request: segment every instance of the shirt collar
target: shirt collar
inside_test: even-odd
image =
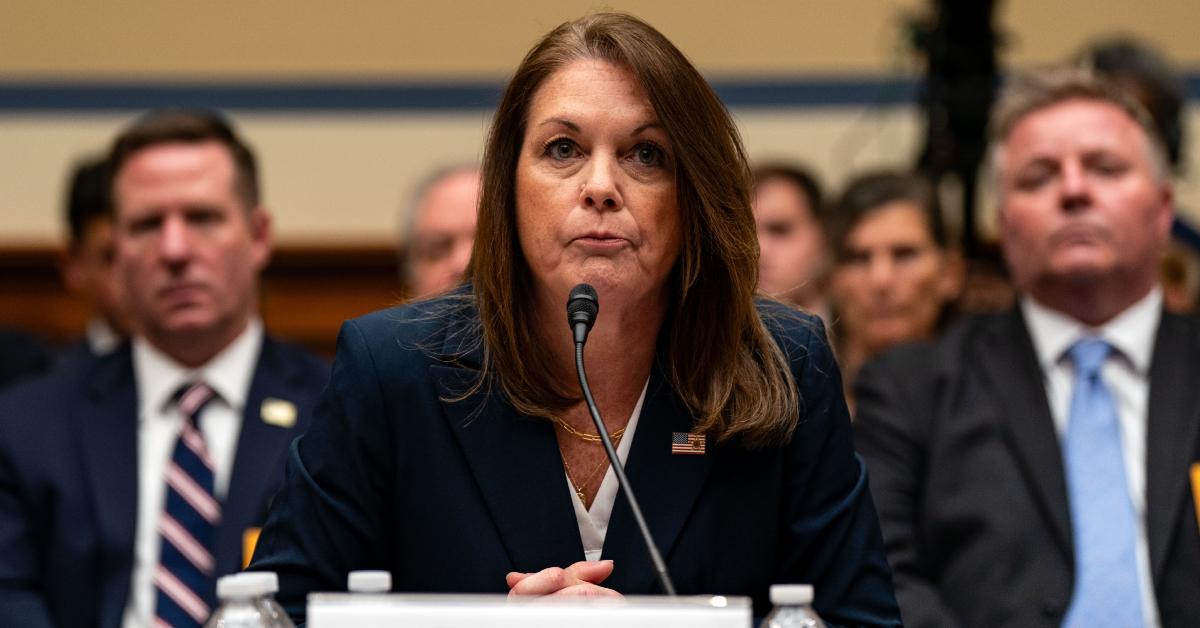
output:
[[[1056,366],[1070,347],[1083,337],[1090,336],[1101,337],[1128,361],[1136,373],[1143,376],[1148,373],[1155,338],[1162,311],[1162,290],[1157,284],[1147,295],[1101,326],[1092,327],[1039,303],[1028,295],[1021,297],[1020,306],[1029,330],[1039,362],[1044,372]]]
[[[263,328],[259,318],[252,318],[244,331],[213,358],[200,367],[192,368],[182,365],[141,337],[135,337],[132,341],[134,369],[139,395],[139,417],[156,415],[165,409],[180,386],[188,382],[203,381],[214,390],[218,397],[239,413],[244,408],[262,344]]]

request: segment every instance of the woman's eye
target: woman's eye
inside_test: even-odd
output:
[[[548,148],[548,152],[553,158],[560,159],[567,159],[573,156],[575,152],[575,148],[573,142],[566,140],[556,140],[551,143]]]
[[[664,161],[664,152],[659,148],[651,144],[640,144],[635,149],[635,159],[639,165],[648,166],[661,166]]]

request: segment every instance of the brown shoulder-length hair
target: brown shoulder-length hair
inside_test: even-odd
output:
[[[554,416],[581,399],[578,391],[557,373],[532,324],[535,303],[528,266],[520,247],[516,226],[515,171],[525,135],[529,104],[545,79],[576,59],[600,59],[628,68],[641,82],[675,151],[678,204],[681,213],[682,251],[671,277],[669,311],[659,343],[665,342],[665,366],[674,389],[697,419],[695,428],[719,440],[737,436],[752,447],[787,439],[799,419],[799,398],[786,357],[773,340],[754,306],[758,248],[750,202],[751,176],[738,130],[716,94],[682,53],[654,28],[634,17],[618,13],[596,13],[554,28],[527,53],[502,95],[485,148],[479,218],[469,272],[481,324],[484,353],[483,378],[494,377],[517,410],[532,416]]]

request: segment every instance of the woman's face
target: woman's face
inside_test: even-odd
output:
[[[675,153],[642,86],[627,69],[602,60],[584,59],[569,63],[546,79],[532,97],[516,175],[516,214],[520,244],[541,297],[565,302],[569,289],[581,282],[591,283],[599,292],[636,300],[661,291],[680,251],[681,231],[675,179]]]
[[[833,273],[831,293],[846,334],[875,353],[901,342],[928,338],[933,332],[944,304],[955,297],[960,287],[960,276],[950,264],[946,253],[935,243],[920,207],[906,201],[896,201],[869,212],[847,233],[841,256]]]

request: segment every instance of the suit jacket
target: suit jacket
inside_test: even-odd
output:
[[[858,408],[855,425],[858,447],[872,470],[871,482],[906,624],[910,626],[1059,626],[1071,599],[1074,578],[1073,553],[1066,484],[1060,450],[1033,344],[1018,309],[1006,313],[974,317],[953,328],[938,343],[904,347],[863,368],[856,388]],[[1149,374],[1146,529],[1154,591],[1164,628],[1200,626],[1200,533],[1187,476],[1191,464],[1200,458],[1200,385],[1200,328],[1194,321],[1165,313],[1158,329]]]
[[[0,328],[0,388],[4,388],[12,383],[45,370],[51,365],[53,354],[46,342],[33,335],[16,329]]]
[[[530,572],[585,559],[552,423],[520,415],[496,389],[471,390],[482,357],[473,331],[479,324],[473,307],[435,303],[379,312],[347,323],[342,330],[330,386],[318,404],[312,428],[289,451],[287,481],[273,508],[251,567],[280,573],[280,599],[294,617],[302,618],[307,591],[344,590],[347,572],[358,568],[391,571],[396,591],[506,593],[506,572]],[[678,592],[751,595],[760,614],[768,608],[767,585],[782,582],[815,583],[817,608],[834,624],[898,625],[898,613],[863,467],[855,455],[839,376],[817,320],[792,313],[790,322],[780,315],[780,343],[789,352],[804,401],[804,419],[787,445],[756,450],[709,442],[706,455],[671,455],[671,434],[692,431],[693,420],[656,364],[628,458],[627,471]],[[616,569],[604,585],[626,594],[656,593],[656,580],[628,505],[619,497],[612,514],[602,554]]]
[[[75,628],[119,626],[129,594],[133,563],[137,501],[137,397],[129,344],[102,359],[79,355],[58,362],[48,374],[17,386],[0,395],[0,626]],[[321,360],[296,347],[265,339],[251,384],[214,552],[218,574],[241,570],[243,531],[262,524],[274,493],[281,482],[287,444],[306,426],[315,399],[328,377],[328,368]],[[259,408],[267,397],[289,400],[297,406],[299,421],[289,429],[263,423]]]

